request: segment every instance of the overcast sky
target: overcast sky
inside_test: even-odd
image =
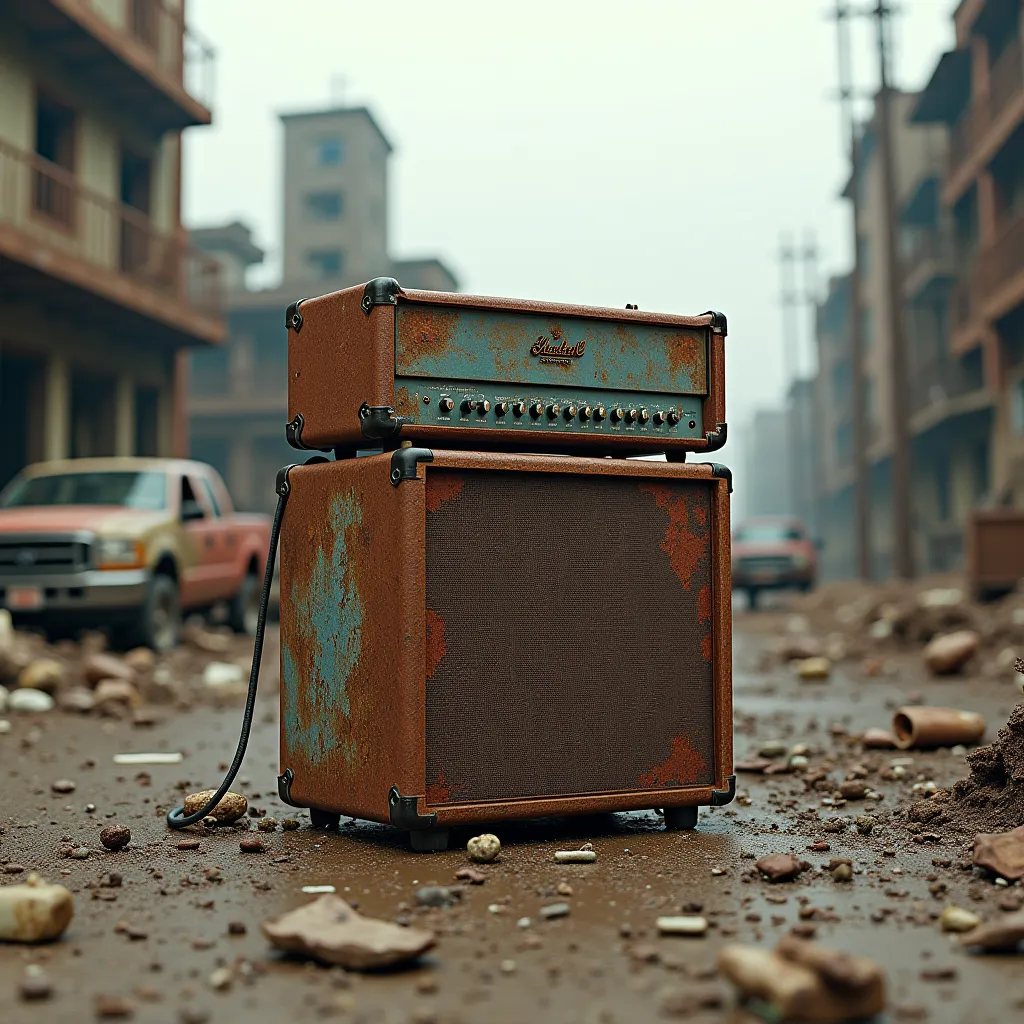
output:
[[[345,78],[344,103],[369,105],[395,147],[390,173],[390,247],[397,257],[438,254],[455,270],[464,291],[687,313],[719,308],[728,315],[727,379],[730,440],[723,457],[737,469],[737,505],[742,508],[743,429],[755,408],[780,402],[784,384],[777,252],[780,232],[815,231],[822,255],[820,277],[848,268],[848,209],[835,197],[846,173],[835,89],[835,24],[825,17],[835,0],[520,0],[506,4],[445,0],[394,0],[385,6],[339,0],[188,0],[189,23],[217,49],[213,126],[186,133],[184,215],[189,227],[242,218],[272,255],[280,245],[281,112],[316,108],[339,99],[337,78]],[[952,0],[905,0],[896,30],[896,85],[916,90],[926,83],[939,53],[953,45]],[[855,78],[867,89],[878,80],[871,23],[856,26]],[[803,338],[804,366],[810,367],[809,314]]]

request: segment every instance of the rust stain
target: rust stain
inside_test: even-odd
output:
[[[452,796],[451,791],[445,779],[444,771],[438,771],[435,782],[428,782],[425,788],[426,804],[431,805],[443,804],[450,802]]]
[[[706,622],[710,620],[711,616],[711,589],[709,585],[705,584],[701,589],[698,595],[697,604],[697,617],[699,622]]]
[[[464,487],[464,479],[458,476],[450,475],[442,473],[437,474],[431,473],[428,477],[425,503],[428,512],[436,512],[444,505],[456,498]]]
[[[443,356],[452,352],[455,333],[460,321],[460,313],[426,308],[408,308],[403,317],[402,325],[404,329],[399,331],[397,341],[399,366],[407,362],[407,357],[413,359],[424,356],[433,357]]]
[[[673,570],[686,590],[690,589],[692,578],[700,562],[708,553],[707,539],[690,530],[690,508],[685,497],[676,494],[668,486],[650,483],[639,486],[641,490],[651,494],[658,506],[666,511],[669,517],[669,524],[660,547],[668,554]]]
[[[395,397],[395,409],[397,414],[407,416],[416,413],[413,401],[410,395],[408,387],[404,386],[396,390]]]
[[[680,787],[695,784],[707,771],[706,762],[700,753],[696,750],[688,737],[684,735],[676,737],[673,741],[672,752],[666,761],[640,776],[639,784],[642,789],[656,789],[676,786]]]
[[[697,389],[697,381],[703,374],[703,352],[699,340],[694,335],[686,333],[677,333],[665,338],[665,351],[668,364],[673,378],[684,377],[690,380],[691,388]]]
[[[705,661],[711,662],[712,658],[712,638],[710,632],[701,640],[701,653]]]
[[[426,631],[425,644],[426,656],[425,675],[426,679],[432,678],[437,667],[446,654],[445,631],[445,624],[443,619],[439,614],[428,608],[426,612]]]

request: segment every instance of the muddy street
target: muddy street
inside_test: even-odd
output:
[[[917,647],[876,638],[872,651],[835,650],[827,678],[803,679],[778,651],[789,635],[825,634],[833,610],[809,611],[802,621],[783,605],[756,614],[737,612],[735,627],[736,761],[756,770],[739,772],[738,799],[726,808],[702,809],[696,833],[666,833],[654,812],[458,829],[447,853],[414,854],[392,829],[344,820],[337,833],[314,831],[306,814],[278,800],[276,643],[269,642],[249,754],[233,789],[247,796],[250,812],[236,825],[171,832],[163,815],[188,793],[217,786],[237,739],[243,683],[226,665],[244,663],[248,644],[238,639],[216,652],[189,647],[140,674],[141,703],[106,714],[66,710],[66,699],[47,712],[7,711],[0,749],[5,789],[0,816],[0,885],[22,884],[31,871],[72,890],[75,915],[59,942],[0,945],[0,995],[3,1021],[76,1021],[122,1017],[142,1022],[329,1019],[371,1022],[563,1021],[596,1024],[680,1018],[714,1021],[752,1020],[714,965],[727,942],[772,946],[789,933],[875,960],[886,973],[888,1020],[1004,1021],[1024,1011],[1024,984],[1016,955],[972,954],[941,930],[939,916],[951,905],[991,921],[1021,908],[1022,891],[971,865],[971,834],[946,814],[925,823],[909,820],[907,808],[968,775],[963,748],[926,752],[863,748],[854,738],[870,727],[890,727],[894,709],[908,703],[949,706],[983,713],[991,742],[1019,699],[1014,670],[988,667],[998,651],[979,652],[975,671],[930,678]],[[261,922],[317,898],[302,887],[330,886],[363,915],[434,931],[437,944],[413,966],[366,973],[319,966],[278,954],[260,931]],[[754,864],[767,854],[791,854],[808,865],[792,881],[772,882]],[[470,864],[465,842],[488,830],[503,844],[496,863]],[[689,935],[658,935],[659,916],[704,917],[708,929]],[[115,754],[180,751],[177,765],[116,765]],[[113,823],[129,828],[132,841],[117,852],[103,848],[99,832]],[[56,651],[69,689],[82,653],[67,643]],[[556,863],[554,853],[588,845],[597,853],[593,863]],[[456,873],[472,865],[484,881],[457,880]],[[416,892],[434,884],[455,889],[441,897]],[[242,852],[242,842],[261,839],[262,852]]]

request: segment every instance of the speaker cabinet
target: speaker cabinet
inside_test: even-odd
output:
[[[342,813],[395,825],[413,832],[414,847],[442,848],[451,823],[664,807],[669,824],[694,824],[696,806],[726,803],[733,794],[728,470],[713,464],[457,452],[408,447],[390,453],[339,461],[317,461],[291,469],[281,539],[281,794],[291,803],[312,808],[314,821],[328,825]]]

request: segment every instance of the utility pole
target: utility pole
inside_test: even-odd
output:
[[[786,473],[785,486],[790,513],[796,515],[799,503],[799,490],[797,484],[797,465],[800,442],[795,415],[794,386],[799,370],[799,319],[798,314],[799,298],[796,279],[797,250],[788,234],[783,234],[780,240],[779,255],[783,337],[784,402],[788,440],[785,462]]]
[[[879,152],[883,179],[883,196],[888,275],[888,314],[891,349],[890,356],[893,447],[891,466],[893,537],[893,569],[900,578],[909,579],[915,577],[911,525],[911,456],[908,417],[909,397],[906,341],[903,326],[903,301],[901,263],[897,240],[897,209],[895,155],[892,134],[891,16],[893,9],[883,0],[877,0],[873,13],[876,23],[880,73],[878,101]]]
[[[801,512],[801,519],[814,537],[818,537],[818,511],[820,500],[820,472],[818,431],[814,428],[818,419],[813,382],[817,366],[809,365],[801,380],[810,388],[805,401],[800,404],[800,429],[804,450],[800,464],[801,494],[804,506]],[[813,232],[805,230],[802,254],[802,302],[807,305],[810,343],[809,349],[812,353],[817,351],[818,253],[816,238]]]
[[[844,144],[848,145],[851,173],[852,232],[854,255],[849,281],[849,323],[850,337],[852,421],[852,449],[854,473],[854,541],[857,575],[865,581],[871,578],[869,479],[867,462],[866,395],[864,367],[863,309],[861,304],[862,254],[860,240],[861,203],[859,147],[859,131],[854,108],[855,95],[852,74],[852,62],[849,32],[851,11],[845,0],[836,0],[835,17],[837,29],[840,110],[842,119]]]

